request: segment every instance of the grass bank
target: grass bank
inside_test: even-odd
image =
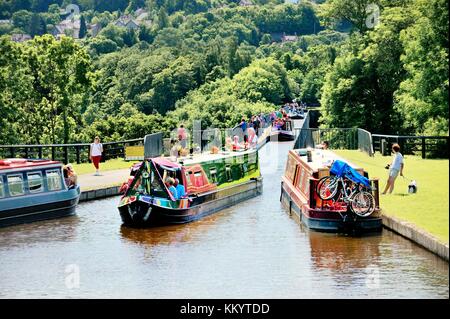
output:
[[[112,159],[100,164],[100,172],[103,171],[108,171],[121,169],[130,168],[133,164],[139,162],[137,161],[126,161],[122,158],[118,158],[120,159]],[[80,164],[72,164],[76,173],[79,175],[93,173],[91,174],[95,173],[95,168],[93,164],[91,163],[84,163]]]
[[[417,156],[411,156],[405,155],[404,160],[405,165],[404,170],[404,174],[407,179],[399,176],[396,181],[394,190],[391,195],[380,195],[380,204],[384,214],[396,217],[412,223],[435,236],[441,241],[445,243],[449,242],[449,159],[423,159]],[[369,174],[370,178],[378,177],[380,181],[380,194],[384,190],[389,172],[384,168],[386,164],[391,163],[393,157],[387,156],[382,156],[378,152],[374,157],[370,157],[365,153],[359,151],[341,150],[336,150],[335,152],[356,165],[363,167]],[[416,194],[409,194],[407,188],[411,178],[417,181],[418,191]]]

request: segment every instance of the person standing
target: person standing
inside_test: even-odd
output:
[[[387,183],[385,188],[383,192],[382,191],[383,196],[389,189],[389,195],[393,192],[395,181],[398,175],[403,176],[403,170],[404,166],[403,157],[401,153],[400,152],[400,147],[397,143],[392,146],[392,150],[394,154],[394,157],[391,165],[388,164],[387,166],[389,169],[389,175]]]
[[[186,131],[184,127],[184,125],[180,125],[180,127],[178,129],[178,139],[182,148],[186,148],[187,146],[187,136]]]
[[[177,199],[181,199],[185,197],[186,195],[185,189],[184,185],[180,184],[179,179],[177,178],[175,178],[175,183],[174,185],[176,189],[177,193]]]
[[[96,136],[93,143],[91,144],[90,149],[90,159],[94,165],[96,169],[96,173],[93,175],[98,176],[99,176],[99,165],[102,155],[103,151],[103,147],[98,136]]]
[[[170,177],[167,177],[166,182],[166,186],[168,189],[171,195],[173,200],[177,200],[178,198],[177,190],[176,189],[174,185],[175,183],[174,179]]]
[[[241,123],[239,125],[243,133],[244,143],[247,143],[248,139],[248,135],[247,128],[248,126],[246,121],[245,118],[242,118]]]

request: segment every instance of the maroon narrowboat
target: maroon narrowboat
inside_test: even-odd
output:
[[[330,167],[334,160],[343,160],[334,153],[328,150],[322,150],[316,149],[312,150],[309,157],[305,149],[296,149],[289,151],[285,172],[281,184],[281,195],[280,199],[283,205],[292,217],[312,230],[327,232],[346,233],[355,233],[376,232],[382,230],[382,223],[379,206],[378,179],[370,180],[374,202],[374,206],[373,213],[366,217],[362,217],[355,214],[350,208],[348,204],[335,198],[328,200],[322,200],[317,192],[317,185],[319,180],[325,176],[330,176]],[[368,178],[368,173],[352,164],[347,162],[355,171]]]

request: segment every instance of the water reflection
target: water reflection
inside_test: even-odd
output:
[[[52,220],[47,220],[36,222],[0,228],[0,248],[11,248],[16,246],[54,242],[64,242],[72,240],[76,237],[79,230],[78,227],[80,223],[80,217],[76,215]]]
[[[123,239],[139,244],[148,246],[167,245],[186,242],[191,242],[198,233],[206,230],[204,223],[199,222],[182,225],[173,225],[143,229],[127,227],[122,225],[120,228],[120,233]]]
[[[363,237],[353,237],[349,238],[343,235],[327,234],[310,231],[308,235],[311,249],[311,259],[315,267],[319,269],[329,269],[332,273],[341,274],[346,273],[355,269],[364,269],[371,265],[378,264],[380,257],[380,244],[382,241],[382,235],[378,234],[371,235],[367,235]]]

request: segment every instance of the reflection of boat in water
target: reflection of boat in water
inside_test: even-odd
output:
[[[362,237],[350,237],[339,235],[322,233],[311,231],[309,235],[311,250],[311,258],[315,267],[323,269],[328,269],[336,272],[336,274],[349,273],[356,269],[363,269],[378,263],[380,256],[380,245],[382,241],[382,234],[374,234]]]
[[[370,216],[364,217],[358,216],[350,210],[350,205],[334,198],[327,200],[322,200],[317,193],[317,183],[322,177],[330,175],[330,166],[332,161],[340,158],[333,152],[326,150],[312,150],[309,157],[305,149],[299,149],[289,151],[284,177],[282,177],[281,188],[281,202],[296,219],[311,229],[325,232],[360,233],[377,231],[381,231],[382,225],[378,200],[378,187],[372,187],[374,194],[375,202],[374,211]],[[358,172],[354,173],[369,176],[362,168],[352,167]]]
[[[201,223],[192,223],[187,225],[169,225],[162,227],[153,227],[150,229],[143,229],[121,226],[120,232],[123,238],[136,243],[153,246],[154,245],[169,244],[185,242],[191,241],[194,236],[203,229],[207,227]]]
[[[276,122],[273,123],[273,125],[272,129],[270,133],[270,141],[291,141],[295,140],[295,134],[293,128],[293,124],[292,120],[288,119],[283,119],[285,120],[279,120],[280,125]]]
[[[68,189],[63,178],[62,167],[62,163],[56,161],[44,160],[18,159],[7,159],[5,160],[0,160],[0,226],[5,226],[73,215],[80,196],[80,190],[79,185]]]
[[[124,224],[135,226],[150,226],[187,223],[196,220],[242,201],[261,194],[262,184],[258,160],[258,153],[256,149],[251,149],[240,152],[221,152],[214,154],[202,154],[179,158],[178,161],[173,161],[169,158],[161,157],[147,158],[138,167],[126,193],[121,199],[119,206],[119,211]],[[182,198],[174,198],[165,184],[167,177],[177,178],[186,190],[186,196]]]

